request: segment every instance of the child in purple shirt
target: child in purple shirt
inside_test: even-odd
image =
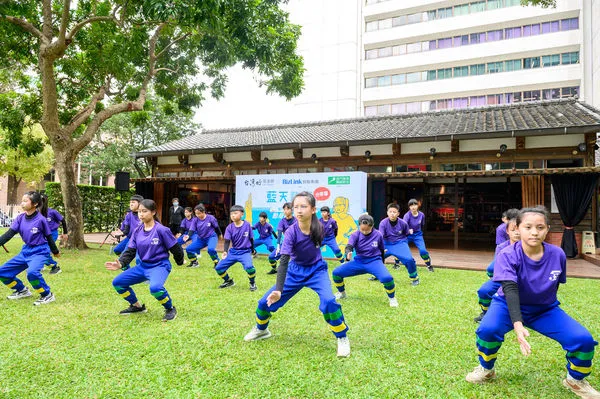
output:
[[[7,232],[0,237],[0,246],[7,242],[18,233],[24,242],[21,252],[16,256],[5,263],[0,267],[0,281],[14,292],[6,298],[12,300],[25,298],[32,295],[28,288],[15,276],[27,269],[27,278],[35,291],[41,295],[33,304],[37,306],[55,302],[55,297],[43,277],[41,272],[51,251],[57,257],[59,257],[59,251],[54,242],[47,220],[37,209],[43,205],[43,200],[40,193],[31,191],[23,195],[21,206],[24,212],[18,215]]]
[[[189,230],[193,223],[193,216],[194,218],[193,208],[187,206],[184,210],[184,217],[180,224],[178,233],[176,234],[177,242],[182,246],[186,243],[190,243],[192,237],[194,233],[190,233]],[[187,236],[187,240],[183,241],[183,236]]]
[[[140,220],[138,216],[138,211],[139,205],[143,198],[141,195],[132,195],[130,199],[129,210],[128,210],[122,223],[121,224],[120,229],[123,234],[124,238],[113,248],[113,252],[117,255],[121,255],[127,248],[131,237],[133,232],[140,223]],[[130,264],[124,264],[123,267],[128,268]],[[136,256],[136,262],[140,259]]]
[[[384,262],[385,258],[385,249],[382,234],[373,228],[375,222],[369,214],[363,214],[358,218],[359,230],[352,233],[349,238],[348,243],[345,249],[346,258],[348,262],[336,268],[332,273],[334,284],[338,290],[335,296],[339,300],[347,297],[345,289],[344,278],[368,273],[374,275],[383,285],[388,296],[390,307],[398,307],[398,302],[395,296],[395,284],[392,276],[385,266]],[[352,251],[356,251],[356,256],[352,260]]]
[[[257,231],[259,235],[258,239],[254,239],[254,248],[255,250],[262,245],[266,247],[269,252],[273,252],[276,248],[273,245],[272,236],[277,239],[277,234],[275,233],[271,224],[266,221],[268,217],[266,212],[260,212],[259,217],[259,221],[251,228]]]
[[[200,204],[194,207],[195,217],[188,231],[188,235],[183,235],[183,240],[186,241],[195,233],[190,244],[186,248],[186,252],[190,262],[189,267],[199,267],[197,259],[200,252],[203,248],[207,248],[208,253],[215,266],[220,261],[216,249],[218,239],[222,234],[217,221],[213,215],[207,214],[204,205]]]
[[[328,206],[324,206],[320,209],[322,217],[318,220],[322,224],[324,237],[323,240],[322,247],[328,246],[333,252],[336,257],[340,262],[340,263],[344,263],[344,256],[341,251],[337,243],[336,239],[338,232],[338,226],[336,221],[332,217],[331,219],[330,209]]]
[[[532,208],[525,208],[520,211],[517,222],[521,240],[505,248],[497,255],[494,271],[494,281],[500,282],[502,287],[494,297],[487,313],[476,332],[476,341],[480,365],[466,376],[466,380],[473,383],[482,383],[495,378],[496,374],[494,367],[498,352],[504,340],[504,335],[514,329],[522,354],[528,356],[531,352],[531,347],[527,339],[529,332],[525,326],[559,342],[566,352],[567,366],[567,375],[563,382],[564,386],[579,396],[589,398],[600,397],[600,393],[593,388],[584,380],[591,372],[594,349],[597,343],[587,329],[561,309],[557,297],[557,291],[560,284],[566,283],[566,256],[560,247],[543,242],[549,230],[549,214],[543,206]]]
[[[298,221],[287,230],[285,240],[281,249],[281,259],[277,274],[277,283],[267,291],[259,301],[256,311],[256,324],[244,338],[245,341],[265,339],[271,336],[268,326],[271,314],[279,309],[298,292],[304,287],[312,288],[318,295],[320,300],[319,308],[338,342],[337,349],[337,357],[348,357],[350,353],[350,344],[346,335],[348,328],[345,322],[341,307],[336,301],[331,289],[331,284],[328,274],[327,263],[323,261],[320,248],[322,241],[322,227],[316,216],[316,202],[314,196],[306,191],[296,194],[292,202],[295,216]]]
[[[271,252],[268,258],[270,264],[272,269],[266,274],[277,274],[276,266],[277,268],[277,262],[281,257],[280,248],[281,250],[281,244],[284,238],[284,235],[287,229],[297,222],[296,218],[292,214],[292,204],[288,202],[283,205],[282,210],[283,208],[284,217],[279,222],[277,228],[277,246],[275,250]]]
[[[145,199],[140,202],[138,213],[142,223],[133,231],[128,247],[115,262],[106,262],[105,267],[109,270],[116,270],[123,269],[122,265],[128,264],[138,252],[140,256],[140,261],[135,267],[127,269],[113,280],[113,286],[119,295],[129,302],[130,306],[120,312],[121,316],[136,313],[143,313],[147,311],[145,305],[140,303],[130,286],[148,281],[151,295],[166,309],[162,320],[166,322],[175,319],[177,315],[177,309],[172,305],[172,300],[164,285],[171,271],[171,265],[168,257],[170,251],[178,265],[183,264],[183,251],[169,228],[160,224],[156,218],[156,205],[153,200]]]
[[[383,237],[386,250],[386,256],[395,256],[407,269],[412,285],[416,287],[419,283],[419,279],[415,261],[412,257],[408,244],[408,240],[409,228],[407,223],[403,220],[399,218],[399,205],[394,203],[390,203],[387,208],[387,212],[388,218],[382,220],[379,225],[379,231]]]
[[[250,291],[256,291],[257,287],[255,283],[255,278],[256,270],[253,265],[252,260],[252,254],[255,253],[254,246],[254,239],[251,225],[246,221],[241,219],[244,214],[244,207],[237,205],[233,205],[230,211],[230,218],[232,223],[227,226],[224,236],[224,251],[221,259],[215,267],[215,271],[224,281],[218,288],[225,288],[235,286],[234,280],[228,275],[227,271],[235,262],[240,262],[248,275]]]
[[[419,205],[417,199],[410,199],[408,203],[409,211],[404,214],[403,219],[409,226],[408,244],[413,243],[418,249],[421,257],[425,263],[428,271],[432,272],[434,271],[429,254],[426,248],[423,236],[423,229],[425,226],[425,215],[419,211]]]
[[[59,227],[62,227],[64,233],[60,235],[62,243],[66,242],[68,233],[66,223],[64,218],[59,212],[52,208],[48,207],[48,199],[46,195],[42,195],[43,205],[41,212],[46,217],[52,236],[53,240],[56,242],[59,237],[58,230]],[[50,255],[47,260],[46,264],[51,266],[50,274],[54,275],[62,272],[61,268],[56,261]]]

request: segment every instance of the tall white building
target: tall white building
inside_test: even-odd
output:
[[[291,21],[303,27],[298,49],[305,59],[305,88],[302,94],[290,102],[271,98],[262,101],[260,92],[252,96],[246,89],[238,95],[231,93],[224,101],[240,101],[226,107],[241,109],[252,108],[252,119],[248,122],[227,118],[227,127],[353,118],[364,116],[397,114],[569,97],[576,95],[589,104],[600,107],[600,0],[557,0],[557,8],[524,7],[516,0],[293,0],[287,5]]]

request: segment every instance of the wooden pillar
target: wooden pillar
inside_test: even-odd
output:
[[[154,185],[154,189],[153,198],[156,204],[157,213],[157,217],[164,225],[165,222],[162,217],[164,201],[164,187],[165,183],[161,182],[156,182]]]
[[[532,207],[538,205],[544,205],[544,175],[534,175],[532,176],[521,176],[522,190],[522,207]]]
[[[455,207],[454,212],[454,249],[457,250],[458,248],[458,227],[459,207],[459,203],[458,188],[459,186],[458,181],[458,177],[455,177],[455,194],[454,203]]]

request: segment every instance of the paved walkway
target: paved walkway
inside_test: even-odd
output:
[[[493,251],[475,250],[456,250],[444,248],[428,248],[434,267],[443,268],[484,271],[493,257]],[[581,258],[567,260],[567,276],[574,277],[600,279],[600,267]],[[94,247],[103,242],[108,233],[93,233],[85,235],[86,242]],[[418,265],[424,265],[416,249],[411,248],[412,254]],[[103,247],[104,247],[116,241],[111,237],[109,237]],[[222,251],[223,245],[221,240],[217,247],[217,251]]]

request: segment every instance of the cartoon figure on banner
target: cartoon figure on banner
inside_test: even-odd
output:
[[[343,252],[348,242],[351,233],[357,230],[357,225],[353,216],[348,213],[349,207],[350,206],[349,199],[345,197],[339,196],[334,199],[333,204],[334,213],[330,216],[337,222],[339,231],[337,238],[338,245]]]
[[[249,193],[248,198],[245,203],[244,208],[245,206],[245,221],[246,221],[252,225],[252,195],[253,194]]]

